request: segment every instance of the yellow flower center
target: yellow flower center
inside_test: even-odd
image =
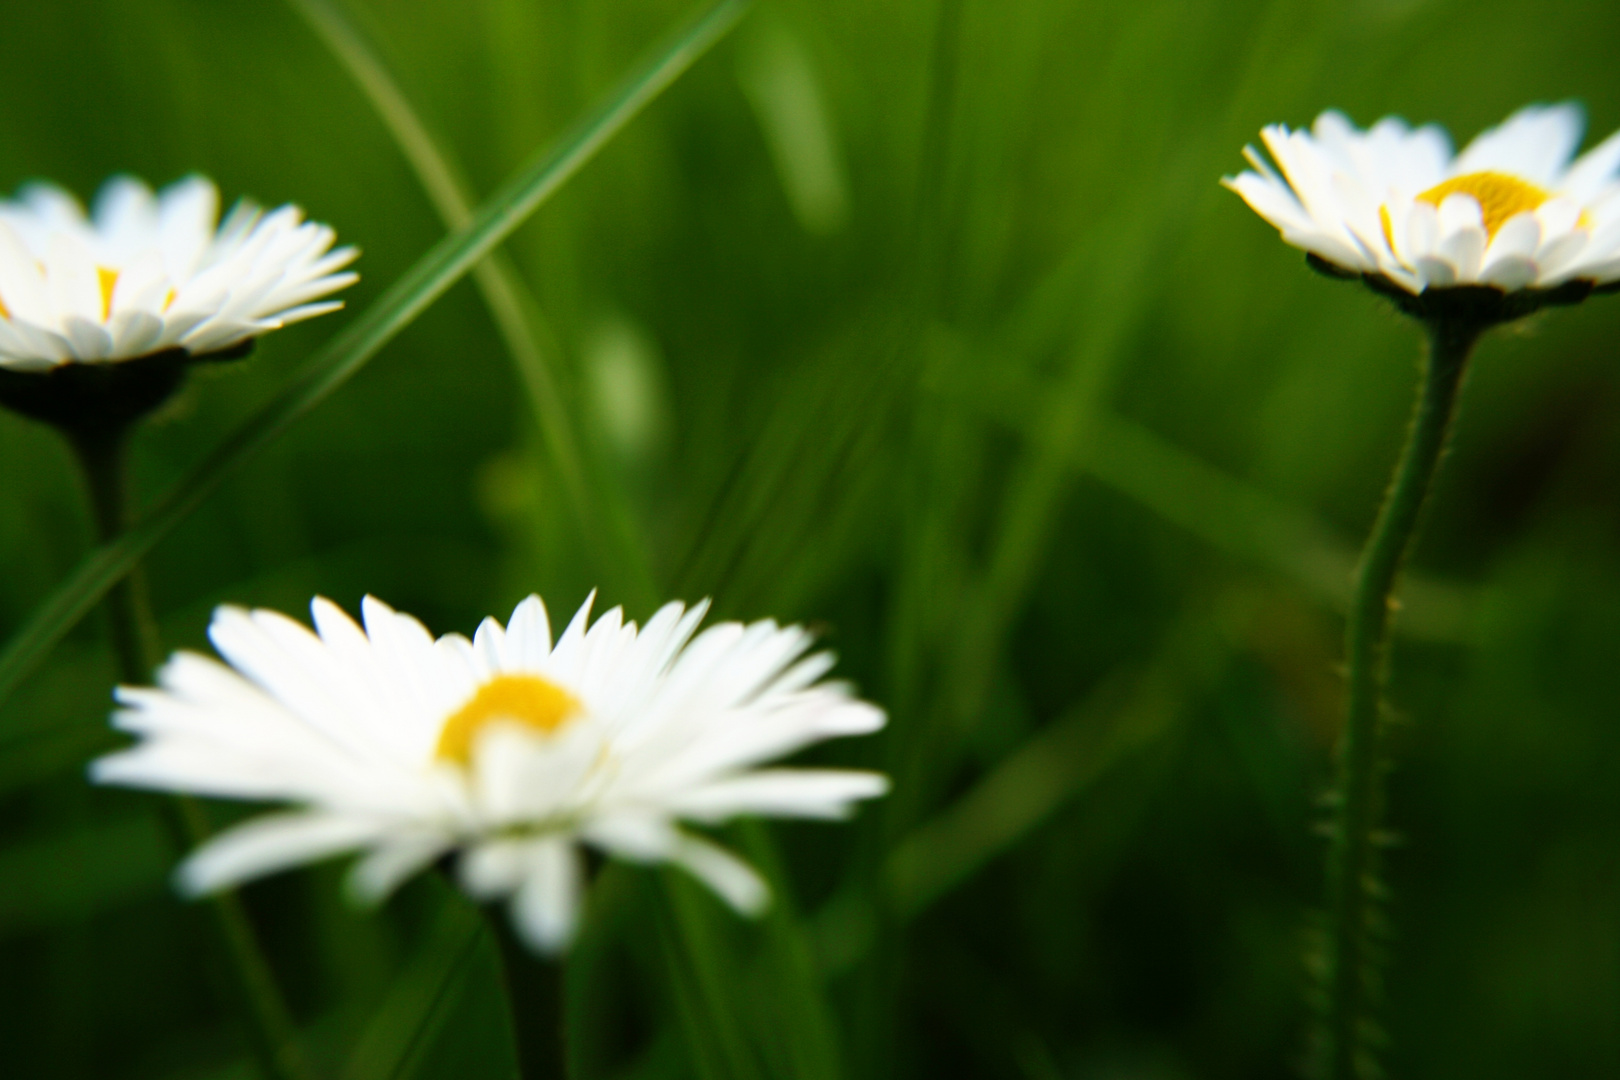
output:
[[[1534,210],[1551,198],[1551,193],[1530,182],[1508,174],[1492,171],[1480,171],[1452,178],[1416,196],[1417,200],[1427,202],[1438,208],[1445,198],[1453,194],[1465,194],[1473,197],[1481,208],[1484,226],[1488,237],[1493,237],[1499,228],[1518,213]]]
[[[119,275],[119,270],[97,267],[98,283],[99,283],[102,303],[102,318],[104,322],[109,317],[113,294]]]
[[[533,675],[500,675],[481,686],[471,699],[447,720],[441,731],[435,754],[437,758],[465,766],[469,764],[473,744],[478,734],[488,725],[495,722],[517,723],[545,735],[552,734],[581,710],[581,702],[566,690],[541,677]]]

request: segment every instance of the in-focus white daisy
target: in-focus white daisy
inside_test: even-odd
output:
[[[484,902],[508,897],[515,926],[534,948],[551,953],[567,944],[577,919],[583,883],[581,844],[633,861],[678,863],[744,913],[758,912],[767,900],[766,886],[747,864],[676,822],[715,823],[746,814],[835,819],[888,788],[883,775],[849,770],[755,767],[823,739],[878,730],[885,715],[838,683],[819,681],[834,663],[827,652],[808,655],[809,633],[770,622],[716,624],[693,637],[707,606],[665,605],[640,631],[615,608],[589,626],[589,599],[554,643],[542,600],[533,595],[518,606],[506,628],[487,618],[471,641],[455,633],[434,640],[418,621],[369,596],[363,603],[364,629],[323,597],[312,601],[315,632],[277,612],[220,607],[210,627],[211,642],[230,665],[180,651],[161,669],[158,688],[119,688],[115,726],[142,737],[140,744],[94,762],[91,774],[101,782],[218,797],[288,801],[299,809],[254,818],[209,840],[179,870],[182,891],[196,895],[346,851],[365,850],[348,879],[358,899],[379,901],[411,874],[453,852],[465,891]]]
[[[38,183],[23,188],[15,200],[0,200],[0,368],[41,371],[72,362],[121,361],[177,348],[198,356],[225,351],[267,331],[341,307],[341,303],[321,299],[357,280],[357,275],[342,270],[358,255],[353,247],[331,250],[336,236],[330,226],[304,221],[301,209],[290,204],[267,213],[244,199],[216,227],[220,200],[214,183],[198,175],[184,178],[156,194],[133,177],[117,176],[103,186],[88,217],[72,195],[53,185]]]
[[[1484,285],[1509,293],[1525,289],[1548,290],[1577,281],[1600,286],[1620,279],[1620,132],[1575,160],[1584,125],[1583,112],[1576,104],[1525,107],[1454,155],[1447,132],[1433,124],[1413,129],[1397,117],[1387,117],[1363,132],[1335,110],[1321,114],[1308,133],[1273,124],[1261,134],[1275,167],[1251,146],[1244,153],[1254,170],[1222,180],[1282,233],[1283,239],[1344,271],[1382,278],[1410,294],[1454,286]]]

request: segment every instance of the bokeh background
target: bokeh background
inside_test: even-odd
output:
[[[783,901],[763,924],[741,925],[704,894],[638,869],[606,870],[569,975],[574,1057],[581,1077],[1253,1080],[1294,1075],[1305,1037],[1305,957],[1320,886],[1319,802],[1338,718],[1340,605],[1409,409],[1419,335],[1372,295],[1316,276],[1218,181],[1265,122],[1306,123],[1322,108],[1441,121],[1463,140],[1529,101],[1581,99],[1597,137],[1620,127],[1620,6],[1472,0],[1138,0],[768,0],[506,244],[531,332],[584,448],[588,523],[570,500],[507,347],[475,286],[464,282],[164,542],[148,569],[167,647],[201,647],[210,608],[228,600],[302,613],[317,591],[353,609],[370,590],[446,633],[539,590],[563,614],[593,587],[643,619],[661,598],[713,596],[719,616],[810,621],[841,656],[841,672],[892,712],[888,732],[808,756],[889,770],[897,791],[847,826],[777,825],[726,832],[776,878]],[[1396,1077],[1620,1076],[1620,300],[1600,298],[1486,340],[1408,582],[1396,649],[1389,1036]],[[0,95],[0,190],[46,176],[86,196],[116,170],[164,183],[196,169],[268,205],[295,200],[365,250],[348,312],[273,335],[250,361],[203,374],[137,445],[137,488],[149,500],[198,460],[445,231],[388,129],[343,66],[287,0],[61,0],[7,5]],[[167,888],[176,858],[155,797],[89,787],[83,765],[104,747],[113,664],[90,618],[0,711],[0,1075],[216,1080],[257,1075],[242,1034],[214,991],[204,915]],[[491,949],[465,903],[430,876],[370,914],[340,900],[340,867],[320,866],[244,890],[322,1078],[504,1078],[511,1066]],[[480,195],[560,133],[693,6],[683,0],[343,0],[342,9]],[[49,431],[0,415],[0,631],[14,631],[86,552],[90,531],[67,456]]]

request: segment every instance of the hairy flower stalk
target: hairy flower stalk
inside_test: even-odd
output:
[[[1471,354],[1484,331],[1550,306],[1571,304],[1620,285],[1620,134],[1572,161],[1583,123],[1577,106],[1527,107],[1453,156],[1446,133],[1433,125],[1415,130],[1390,117],[1363,133],[1336,112],[1323,113],[1309,133],[1274,125],[1263,132],[1271,162],[1251,148],[1245,152],[1254,170],[1223,181],[1307,255],[1310,266],[1332,277],[1359,279],[1425,325],[1429,340],[1417,401],[1403,451],[1358,566],[1346,627],[1347,707],[1339,748],[1328,871],[1329,921],[1320,1029],[1313,1048],[1314,1066],[1326,1080],[1370,1080],[1379,1076],[1377,1004],[1381,983],[1377,904],[1384,892],[1377,867],[1383,814],[1384,702],[1391,622],[1398,576],[1444,452]]]
[[[216,228],[218,194],[211,181],[193,176],[157,194],[130,177],[109,180],[88,217],[73,197],[52,185],[32,184],[14,201],[0,200],[0,405],[54,427],[68,442],[83,477],[98,542],[115,541],[127,527],[126,454],[135,427],[179,389],[191,364],[244,357],[260,334],[342,306],[322,298],[354,281],[356,275],[340,271],[357,253],[349,247],[330,252],[334,234],[289,205],[267,215],[244,201]],[[298,1048],[295,1028],[239,899],[225,892],[211,903],[221,950],[235,978],[234,993],[263,1067],[274,1080],[304,1080],[311,1075]],[[104,603],[111,644],[123,682],[145,683],[157,658],[156,636],[138,566],[109,590]],[[210,834],[201,806],[184,795],[173,802],[172,823],[182,843],[195,845]]]
[[[1329,872],[1331,935],[1328,970],[1330,1006],[1326,1019],[1326,1045],[1332,1077],[1362,1077],[1375,1073],[1369,1047],[1376,1044],[1371,1019],[1380,977],[1373,944],[1379,884],[1376,841],[1383,812],[1381,781],[1385,758],[1383,700],[1387,671],[1389,629],[1398,572],[1415,533],[1419,515],[1444,452],[1469,357],[1482,327],[1468,323],[1430,323],[1430,342],[1417,402],[1402,455],[1360,561],[1347,622],[1348,693],[1345,724],[1340,741]]]

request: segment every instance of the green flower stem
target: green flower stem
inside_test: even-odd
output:
[[[225,891],[209,901],[222,950],[234,975],[235,995],[266,1075],[275,1080],[310,1080],[314,1076],[300,1051],[294,1024],[238,895]],[[125,466],[129,429],[126,425],[96,430],[64,429],[84,476],[99,543],[115,540],[125,528],[127,509]],[[139,564],[107,592],[104,603],[110,634],[122,682],[139,685],[148,682],[157,659],[156,636]],[[211,834],[204,809],[196,800],[181,795],[173,800],[173,826],[187,848],[197,846]]]
[[[1346,720],[1339,748],[1339,773],[1329,874],[1330,908],[1326,1031],[1327,1075],[1333,1080],[1367,1080],[1377,1072],[1373,1042],[1376,1026],[1371,1012],[1379,981],[1378,964],[1371,941],[1378,891],[1378,842],[1383,799],[1381,790],[1383,719],[1382,697],[1386,680],[1390,617],[1396,580],[1445,447],[1468,360],[1484,324],[1474,320],[1438,319],[1428,321],[1429,344],[1419,396],[1399,464],[1361,558],[1347,623],[1348,699]]]
[[[538,957],[515,933],[508,914],[502,905],[486,905],[483,910],[498,948],[520,1080],[561,1080],[568,1075],[564,1017],[563,963]]]
[[[84,431],[70,430],[66,432],[84,476],[98,543],[108,542],[122,534],[127,518],[125,463],[129,429],[121,427],[111,430]],[[144,575],[138,565],[108,590],[103,602],[121,680],[136,685],[147,683],[158,659],[155,646],[157,638],[145,592]]]

